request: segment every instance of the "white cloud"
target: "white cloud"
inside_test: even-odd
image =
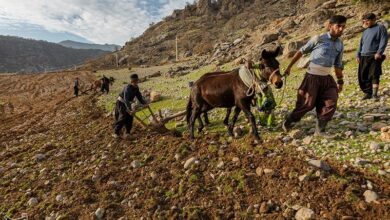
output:
[[[27,1],[23,0],[0,0],[0,24],[12,26],[12,24],[23,23],[38,25],[52,32],[67,32],[81,36],[93,42],[100,43],[110,43],[123,44],[132,37],[138,36],[148,27],[150,23],[155,22],[172,13],[173,9],[184,8],[187,1],[194,1],[192,0],[65,0],[31,0]],[[156,11],[148,9],[158,7]]]
[[[163,5],[163,6],[159,11],[161,16],[162,15],[164,17],[170,15],[173,11],[175,9],[180,9],[184,8],[186,4],[195,2],[193,1],[195,0],[159,0]]]

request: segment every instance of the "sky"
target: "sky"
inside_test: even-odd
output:
[[[63,40],[71,40],[88,43],[109,44],[115,44],[122,45],[131,38],[139,36],[148,28],[150,23],[159,21],[172,13],[174,9],[183,9],[188,2],[192,3],[195,0],[0,0],[0,35],[8,35],[53,42],[59,42]]]

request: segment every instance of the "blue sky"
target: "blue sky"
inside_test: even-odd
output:
[[[64,40],[73,40],[82,42],[97,43],[101,44],[108,43],[112,43],[122,45],[132,37],[136,37],[144,32],[150,23],[159,21],[164,17],[171,14],[174,9],[184,8],[187,3],[195,0],[27,0],[0,0],[0,35],[9,35],[48,41],[57,42]]]

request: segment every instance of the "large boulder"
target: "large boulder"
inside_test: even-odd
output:
[[[283,51],[283,56],[287,57],[288,58],[292,57],[300,48],[306,44],[307,40],[308,39],[302,39],[304,40],[294,41],[288,42],[285,47]]]
[[[299,24],[300,24],[301,27],[305,27],[310,30],[311,29],[315,28],[316,29],[323,27],[326,21],[335,13],[330,10],[324,9],[317,9],[319,10],[315,10],[309,13],[304,16],[300,16],[298,21],[294,21]]]
[[[151,102],[155,102],[160,101],[162,97],[161,98],[161,94],[155,91],[151,91],[150,94],[150,100]]]
[[[381,128],[381,140],[385,142],[389,142],[390,144],[390,126],[385,127]]]
[[[265,34],[261,37],[260,41],[260,45],[262,45],[270,43],[275,41],[278,40],[279,34],[280,33],[271,33],[269,34]]]

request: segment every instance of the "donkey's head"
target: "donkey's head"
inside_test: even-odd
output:
[[[282,75],[281,74],[279,68],[280,65],[276,58],[279,54],[281,49],[282,48],[278,47],[275,50],[271,51],[269,51],[265,49],[262,50],[260,59],[259,61],[261,73],[261,77],[265,80],[272,84],[278,89],[282,87],[283,85]]]
[[[109,81],[112,86],[114,82],[115,80],[115,78],[113,77],[109,77]]]

